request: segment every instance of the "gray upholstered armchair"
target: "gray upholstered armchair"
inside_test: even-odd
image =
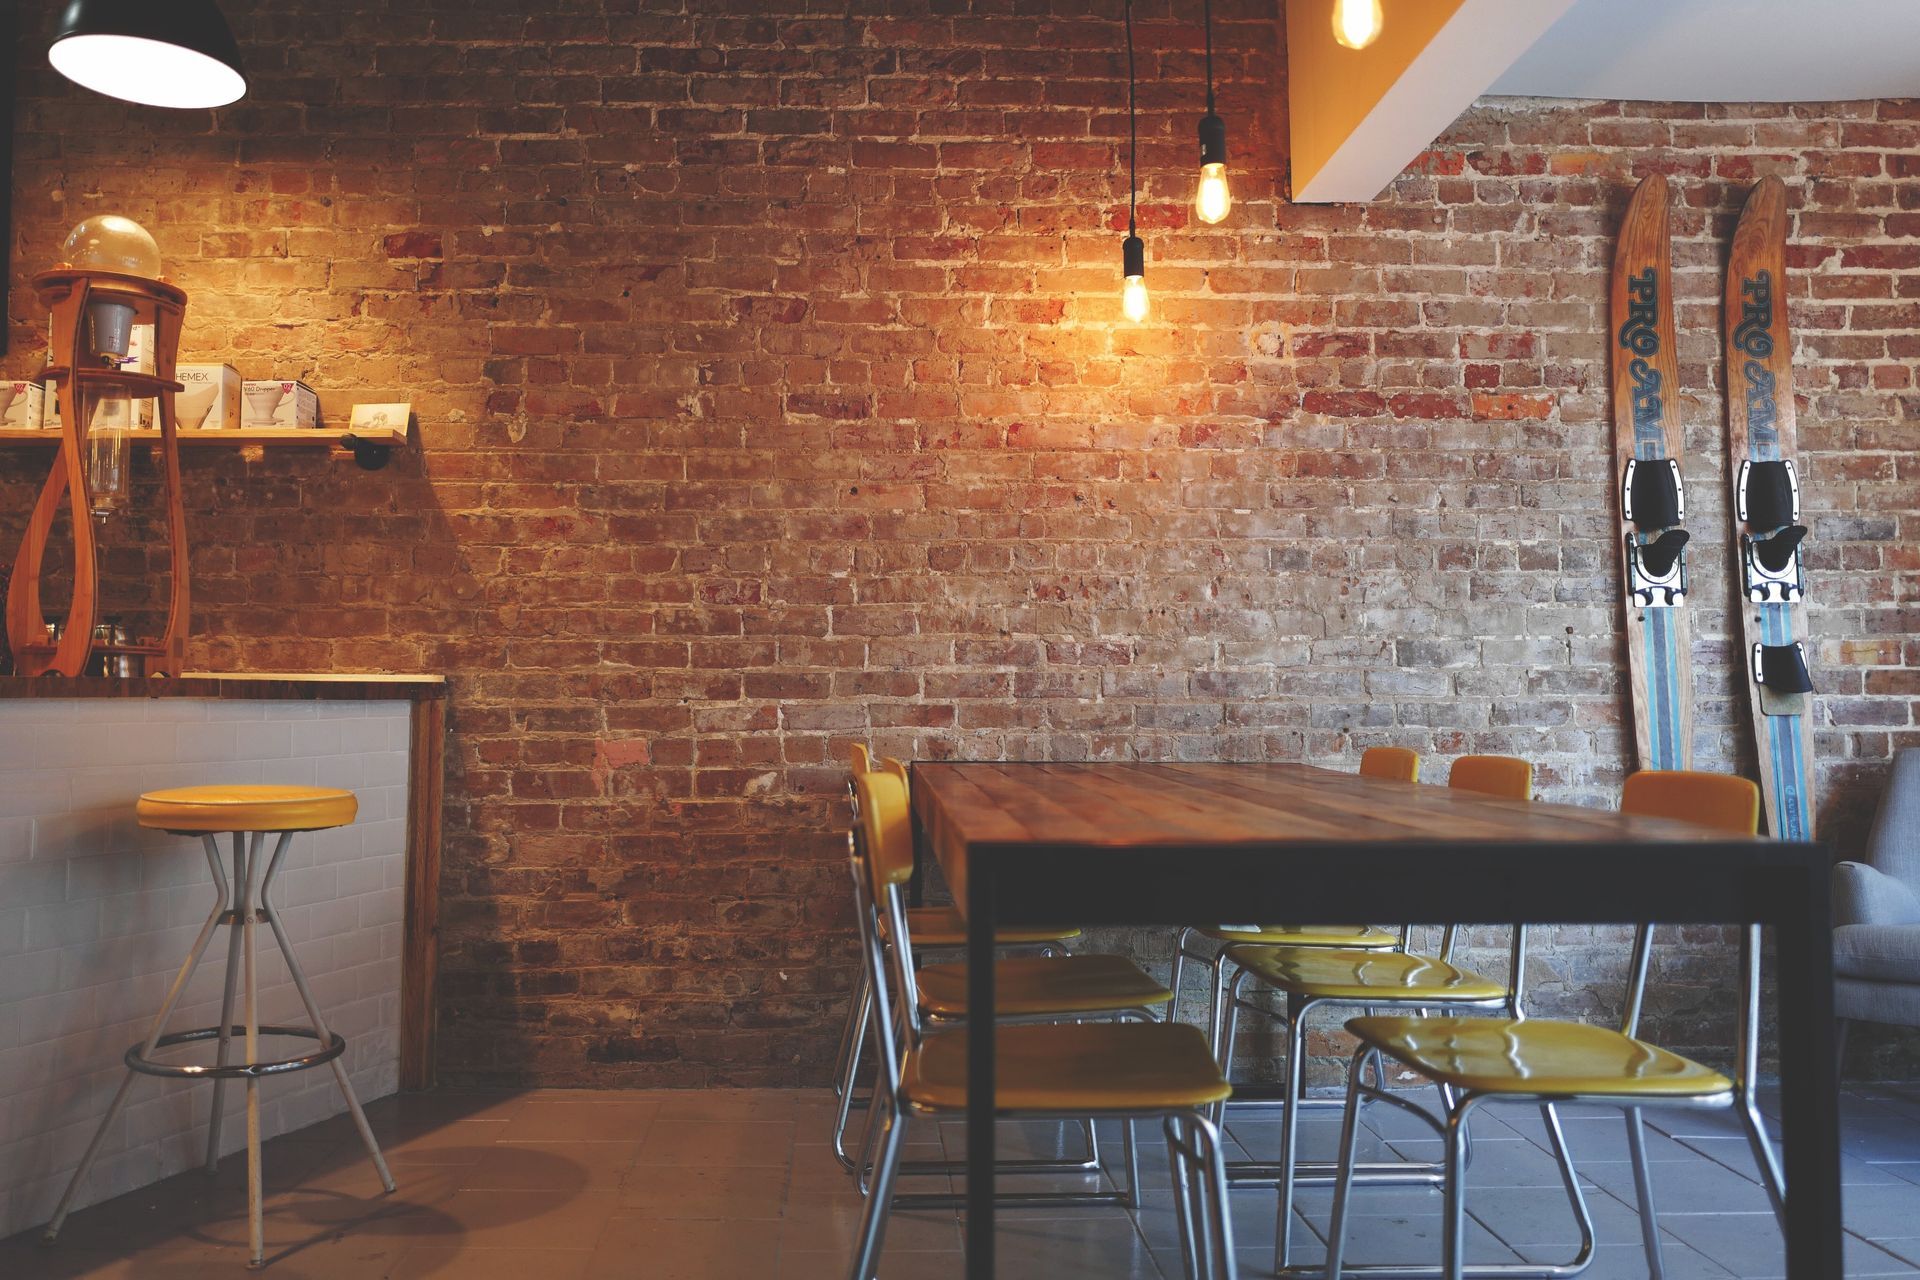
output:
[[[1920,748],[1907,748],[1895,753],[1891,778],[1867,841],[1864,863],[1837,863],[1833,873],[1835,926],[1836,1004],[1842,1048],[1849,1023],[1858,1020],[1920,1028]]]

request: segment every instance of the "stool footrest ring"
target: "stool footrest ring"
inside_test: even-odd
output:
[[[333,1033],[324,1041],[315,1029],[308,1027],[264,1026],[257,1027],[257,1035],[302,1037],[322,1042],[318,1048],[307,1054],[264,1062],[211,1065],[157,1062],[143,1056],[141,1044],[130,1047],[123,1058],[132,1071],[152,1076],[181,1079],[254,1078],[309,1069],[331,1061],[344,1053],[347,1041],[338,1033]],[[217,1040],[223,1031],[217,1026],[180,1031],[164,1035],[154,1044],[157,1049],[193,1042]],[[236,1026],[227,1029],[231,1040],[245,1040],[245,1027]]]

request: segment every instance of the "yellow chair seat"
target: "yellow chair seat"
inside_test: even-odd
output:
[[[911,943],[918,948],[965,946],[968,939],[965,922],[956,908],[949,907],[908,908],[907,915]],[[1031,945],[1070,941],[1081,936],[1079,927],[1059,925],[1009,926],[995,931],[996,945]]]
[[[1610,1028],[1551,1020],[1513,1021],[1501,1018],[1379,1016],[1354,1018],[1345,1025],[1359,1039],[1438,1082],[1471,1092],[1565,1095],[1640,1096],[1652,1098],[1701,1097],[1730,1092],[1733,1083],[1719,1072]]]
[[[1411,997],[1436,1003],[1495,1000],[1506,996],[1505,985],[1433,957],[1416,954],[1349,949],[1236,946],[1226,949],[1224,960],[1248,971],[1268,986],[1299,996],[1323,999],[1397,999]]]
[[[1204,936],[1220,942],[1286,946],[1392,949],[1400,944],[1398,932],[1369,925],[1304,925],[1271,924],[1267,925],[1221,925],[1199,929]]]
[[[998,1109],[1081,1114],[1109,1111],[1156,1111],[1203,1107],[1226,1099],[1231,1093],[1199,1030],[1186,1024],[1156,1022],[1017,1025],[995,1029],[995,1104]],[[966,1104],[967,1033],[959,1030],[930,1034],[904,1063],[903,1094],[914,1105],[945,1110],[962,1110]]]
[[[357,815],[357,800],[353,792],[337,789],[300,786],[242,784],[187,787],[149,792],[140,796],[135,809],[140,826],[178,833],[265,832],[311,831],[348,825]]]
[[[995,1008],[1002,1017],[1054,1014],[1109,1013],[1168,1003],[1172,993],[1127,959],[1112,954],[1056,957],[1013,957],[996,962]],[[922,1011],[939,1018],[967,1017],[967,977],[965,964],[924,965],[917,973]]]

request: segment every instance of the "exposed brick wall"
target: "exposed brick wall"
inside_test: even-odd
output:
[[[1284,68],[1271,0],[1216,3],[1216,48],[1239,207],[1221,229],[1190,222],[1191,132],[1200,107],[1198,6],[1141,3],[1143,221],[1155,313],[1139,328],[1117,317],[1126,120],[1118,5],[933,2],[847,16],[641,12],[618,0],[580,0],[530,19],[515,4],[229,3],[256,85],[244,106],[176,116],[121,106],[67,86],[23,52],[9,373],[34,367],[45,323],[24,284],[83,213],[119,209],[148,224],[192,300],[186,355],[314,384],[335,422],[355,400],[412,400],[424,446],[376,474],[305,452],[189,455],[197,661],[226,667],[445,669],[456,687],[448,801],[442,1075],[450,1079],[758,1083],[820,1080],[851,968],[838,846],[842,755],[854,738],[905,756],[1352,760],[1370,742],[1531,756],[1549,798],[1609,803],[1627,767],[1602,330],[1611,236],[1637,173],[1672,173],[1691,483],[1700,762],[1751,765],[1728,625],[1717,299],[1722,259],[1745,183],[1778,172],[1791,188],[1798,389],[1808,477],[1825,833],[1854,844],[1891,747],[1920,741],[1915,356],[1920,353],[1920,107],[1907,101],[1783,107],[1480,103],[1373,205],[1295,208],[1283,202]],[[1712,1039],[1722,947],[1707,930],[1677,966],[1656,1028],[1683,1046]],[[1568,934],[1541,952],[1548,1007],[1605,1007],[1574,988],[1620,967],[1618,941]],[[17,538],[44,455],[0,459],[0,542]],[[129,551],[113,563],[133,583],[147,566]]]

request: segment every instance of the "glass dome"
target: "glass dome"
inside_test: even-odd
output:
[[[62,246],[60,259],[78,268],[119,272],[149,279],[158,279],[161,269],[161,258],[155,239],[139,224],[128,218],[113,214],[100,214],[86,219],[72,229]]]

